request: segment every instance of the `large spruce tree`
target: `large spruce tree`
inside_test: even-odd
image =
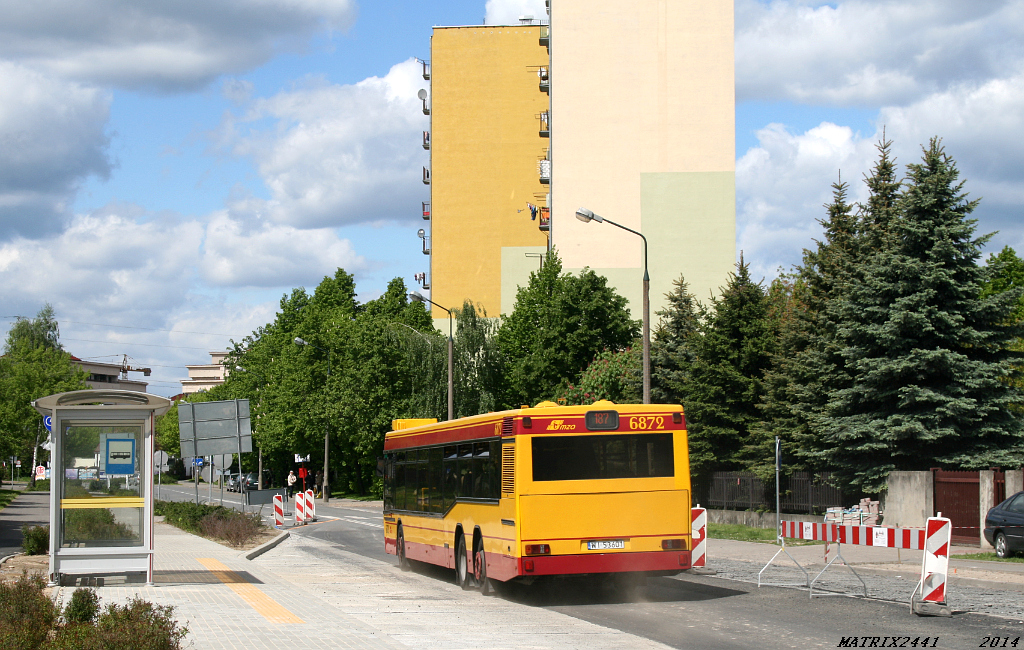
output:
[[[891,222],[878,225],[890,235],[873,238],[878,247],[852,276],[842,299],[828,303],[826,312],[836,327],[836,341],[852,383],[829,391],[829,402],[813,425],[821,439],[824,458],[844,485],[874,493],[884,488],[890,470],[921,470],[937,464],[969,468],[1020,462],[1023,443],[1021,423],[1010,410],[1019,397],[1017,389],[1005,379],[1014,373],[1009,345],[1022,330],[1010,317],[1018,295],[1013,291],[981,298],[988,271],[977,264],[985,237],[975,238],[975,221],[968,218],[978,203],[967,199],[954,162],[944,151],[938,139],[932,140],[920,164],[908,165],[908,176]]]
[[[776,340],[769,317],[769,303],[763,286],[751,279],[748,266],[742,259],[719,296],[713,299],[708,316],[694,340],[694,358],[690,364],[684,392],[684,407],[688,413],[691,469],[696,474],[705,474],[709,471],[739,469],[741,465],[740,451],[750,443],[751,430],[761,417],[757,407],[761,399],[763,373],[768,368]]]
[[[685,277],[681,276],[673,282],[673,290],[665,295],[667,302],[666,308],[655,313],[662,318],[653,332],[651,347],[651,385],[652,400],[656,403],[683,403],[687,373],[694,358],[694,341],[700,325],[701,305],[689,290]]]

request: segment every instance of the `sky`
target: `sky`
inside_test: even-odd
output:
[[[151,392],[176,395],[187,364],[198,364],[273,319],[281,296],[299,285],[311,290],[339,266],[355,275],[361,301],[377,297],[395,276],[414,286],[413,274],[428,270],[415,231],[422,226],[418,203],[428,198],[419,171],[428,160],[419,135],[428,126],[415,93],[425,85],[416,58],[428,59],[432,25],[515,23],[520,15],[544,16],[543,0],[235,0],[132,2],[126,0],[0,0],[0,242],[0,330],[52,303],[67,351],[82,358],[152,367]],[[1024,0],[838,0],[735,0],[737,251],[766,282],[794,264],[820,234],[819,220],[837,178],[849,182],[853,200],[865,198],[863,176],[872,164],[883,129],[901,166],[919,160],[921,146],[937,135],[956,160],[971,198],[979,198],[978,233],[995,233],[985,252],[1009,246],[1024,252],[1024,128]]]

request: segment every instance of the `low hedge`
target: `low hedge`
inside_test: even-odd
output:
[[[257,513],[242,513],[222,506],[209,504],[197,504],[193,502],[172,502],[156,500],[154,508],[155,514],[164,516],[166,522],[190,533],[226,541],[234,546],[239,547],[257,537],[265,526]]]

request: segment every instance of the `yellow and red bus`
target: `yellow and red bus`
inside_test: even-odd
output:
[[[672,575],[691,567],[690,477],[685,417],[680,405],[625,405],[602,401],[586,406],[561,406],[545,401],[534,407],[486,414],[438,423],[432,420],[396,420],[385,440],[384,477],[385,552],[398,556],[401,567],[408,568],[410,559],[455,569],[457,584],[489,590],[489,580],[530,582],[534,577],[585,574]]]

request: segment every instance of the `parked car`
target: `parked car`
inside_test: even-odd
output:
[[[1011,496],[988,512],[986,516],[984,534],[987,541],[995,547],[996,555],[1001,558],[1011,557],[1015,552],[1024,552],[1024,490]]]
[[[258,472],[250,472],[245,475],[245,490],[254,490],[258,489]],[[271,476],[269,470],[264,470],[263,477],[263,488],[267,490],[270,486],[270,480]]]
[[[227,475],[225,485],[227,490],[232,492],[236,492],[240,491],[240,474],[236,473]]]

